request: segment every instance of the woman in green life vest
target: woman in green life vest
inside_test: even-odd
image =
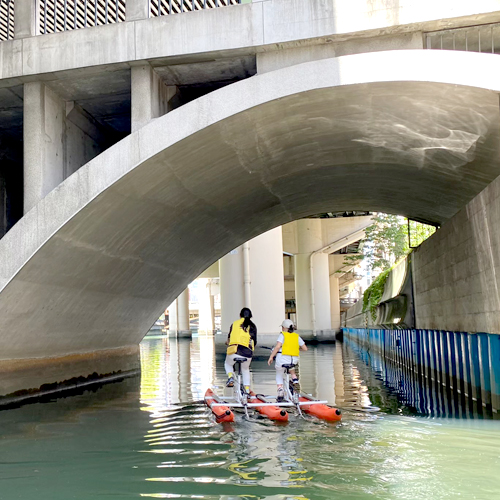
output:
[[[252,314],[249,308],[244,307],[240,313],[240,319],[233,322],[229,330],[228,339],[225,344],[228,345],[225,363],[225,368],[228,378],[226,385],[228,387],[234,387],[234,375],[233,370],[235,357],[246,358],[246,361],[241,363],[243,382],[246,391],[249,392],[250,388],[250,362],[251,364],[254,349],[257,342],[257,327],[251,320]]]
[[[284,400],[283,377],[285,370],[281,365],[288,364],[298,364],[299,360],[299,354],[300,350],[307,351],[307,347],[302,339],[295,330],[292,320],[287,319],[283,321],[281,326],[282,330],[277,340],[277,343],[268,360],[270,366],[275,356],[276,360],[275,366],[276,370],[277,396],[277,402],[281,402]],[[297,376],[295,370],[290,370],[293,385],[295,391],[300,391],[300,386],[299,381]]]

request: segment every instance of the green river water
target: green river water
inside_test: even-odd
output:
[[[209,411],[201,402],[206,388],[213,384],[222,388],[225,377],[222,358],[215,358],[213,338],[199,337],[189,341],[146,337],[141,346],[142,375],[69,397],[24,406],[0,412],[0,500],[86,500],[158,498],[303,500],[338,499],[469,499],[492,500],[500,498],[500,421],[481,419],[443,419],[412,415],[347,346],[341,344],[313,347],[301,356],[301,381],[303,389],[343,408],[343,422],[335,424],[291,418],[288,425],[277,425],[264,419],[248,421],[239,416],[234,424],[224,426],[214,423]],[[274,372],[264,361],[254,360],[252,366],[254,390],[269,394],[275,391]]]

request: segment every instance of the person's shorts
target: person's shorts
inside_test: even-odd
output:
[[[299,356],[295,356],[283,355],[282,353],[278,353],[276,356],[276,362],[275,367],[277,368],[281,368],[283,364],[298,364],[299,360]]]

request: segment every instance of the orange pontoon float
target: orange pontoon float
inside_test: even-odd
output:
[[[216,419],[217,423],[228,422],[234,422],[234,414],[229,407],[221,403],[219,399],[210,388],[206,391],[204,400],[208,407],[210,408]]]
[[[301,411],[318,418],[329,422],[333,422],[340,421],[342,418],[340,410],[326,405],[321,403],[315,403],[315,400],[303,395],[300,395],[298,399]]]
[[[269,406],[265,400],[262,396],[256,394],[251,390],[248,400],[249,404],[256,405],[252,407],[261,414],[266,416],[270,419],[275,421],[286,422],[288,421],[288,412],[284,409],[276,405]]]

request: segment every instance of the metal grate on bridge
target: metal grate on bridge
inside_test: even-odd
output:
[[[179,13],[229,6],[241,4],[243,0],[150,0],[150,17],[154,17]]]
[[[40,9],[39,20],[40,34],[47,34],[108,24],[125,21],[126,12],[125,7],[126,0],[40,0]]]
[[[477,26],[462,28],[445,30],[426,33],[426,49],[450,50],[467,51],[500,54],[500,24],[490,24],[488,25]]]
[[[0,41],[10,40],[14,38],[14,0],[0,0]]]

